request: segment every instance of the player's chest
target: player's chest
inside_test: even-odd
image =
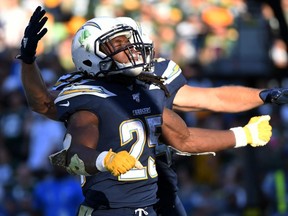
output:
[[[146,89],[138,88],[130,90],[131,89],[118,89],[117,93],[112,97],[105,99],[100,109],[110,110],[112,112],[111,115],[116,115],[115,117],[124,119],[129,118],[136,118],[145,116],[150,115],[156,115],[161,114],[163,109],[164,103],[164,99],[163,95],[161,91],[154,90],[152,91]]]

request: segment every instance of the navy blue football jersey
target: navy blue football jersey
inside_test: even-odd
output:
[[[167,101],[164,91],[154,84],[148,85],[135,79],[135,83],[124,85],[117,82],[108,82],[102,78],[92,79],[81,79],[82,73],[77,74],[69,74],[62,76],[54,86],[54,90],[62,90],[55,101],[56,106],[59,119],[64,122],[68,119],[70,115],[79,110],[87,110],[97,115],[99,119],[99,140],[97,148],[98,152],[107,151],[111,148],[115,152],[126,150],[141,162],[144,167],[143,169],[133,169],[117,177],[110,174],[110,172],[100,172],[96,175],[84,177],[82,186],[86,204],[94,208],[101,208],[142,207],[151,205],[157,202],[156,192],[157,190],[157,173],[155,165],[155,148],[158,143],[159,131],[162,121],[161,115],[164,107]],[[178,65],[171,61],[167,60],[155,63],[155,75],[166,77],[165,85],[172,96],[176,94],[177,91],[185,82]]]

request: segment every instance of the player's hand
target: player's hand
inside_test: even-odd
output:
[[[118,176],[125,173],[131,169],[135,167],[139,169],[143,168],[142,164],[135,158],[132,156],[126,151],[121,151],[117,153],[113,152],[111,148],[104,159],[104,165],[108,171],[110,171],[114,176]]]
[[[275,88],[271,89],[268,89],[261,91],[259,95],[261,99],[262,99],[264,103],[272,103],[280,105],[280,104],[284,104],[288,103],[288,89],[286,88]]]
[[[241,147],[245,146],[249,144],[254,147],[263,146],[267,144],[269,142],[272,135],[272,128],[269,122],[271,118],[270,117],[269,115],[261,115],[263,116],[258,116],[252,117],[248,123],[248,124],[243,127],[238,127],[229,129],[234,132],[236,143],[235,147]]]
[[[35,58],[38,41],[48,32],[47,28],[43,28],[43,27],[48,19],[45,15],[46,11],[39,6],[38,6],[31,17],[28,25],[25,30],[23,40],[22,38],[21,45],[21,54],[15,57],[18,59],[21,59],[24,63],[28,64],[32,64],[35,61],[36,57]]]
[[[270,124],[269,125],[270,117],[269,115],[262,115],[264,116],[260,116],[252,117],[246,126],[243,128],[245,132],[247,140],[247,143],[254,147],[260,146],[264,146],[265,145],[269,142],[272,135],[272,128]]]

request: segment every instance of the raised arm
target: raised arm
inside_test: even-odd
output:
[[[21,42],[21,54],[15,57],[22,61],[21,77],[24,90],[26,95],[27,101],[32,110],[36,112],[44,115],[49,118],[56,120],[56,111],[54,103],[54,100],[58,92],[49,92],[42,78],[41,73],[35,61],[36,57],[36,51],[39,40],[47,33],[47,29],[43,28],[48,19],[45,15],[46,11],[41,8],[42,7],[37,7],[31,17],[28,25],[25,30],[23,38]]]
[[[270,117],[266,116],[253,117],[246,126],[242,127],[232,128],[229,130],[216,130],[197,128],[188,128],[183,120],[174,112],[168,109],[165,109],[163,115],[162,136],[164,143],[165,143],[183,152],[196,153],[211,152],[215,152],[226,149],[237,147],[241,147],[245,146],[249,144],[254,147],[266,145],[269,141],[272,135],[272,128],[269,123]]]
[[[34,111],[40,114],[44,115],[49,118],[52,119],[56,120],[56,108],[54,103],[54,99],[58,96],[58,91],[49,91],[42,78],[41,73],[35,61],[33,64],[27,64],[23,62],[22,65],[21,74],[22,84],[25,92],[26,98],[30,108]]]
[[[265,103],[270,103],[281,104],[288,103],[288,89],[284,88],[266,89],[260,89],[252,88],[241,86],[226,86],[211,88],[197,87],[193,87],[185,85],[178,91],[174,99],[173,104],[173,109],[181,111],[188,111],[207,110],[219,112],[240,112],[249,110],[262,105]]]

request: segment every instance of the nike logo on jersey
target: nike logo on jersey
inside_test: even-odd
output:
[[[69,107],[70,106],[70,102],[68,100],[67,102],[63,104],[59,104],[59,106]]]

